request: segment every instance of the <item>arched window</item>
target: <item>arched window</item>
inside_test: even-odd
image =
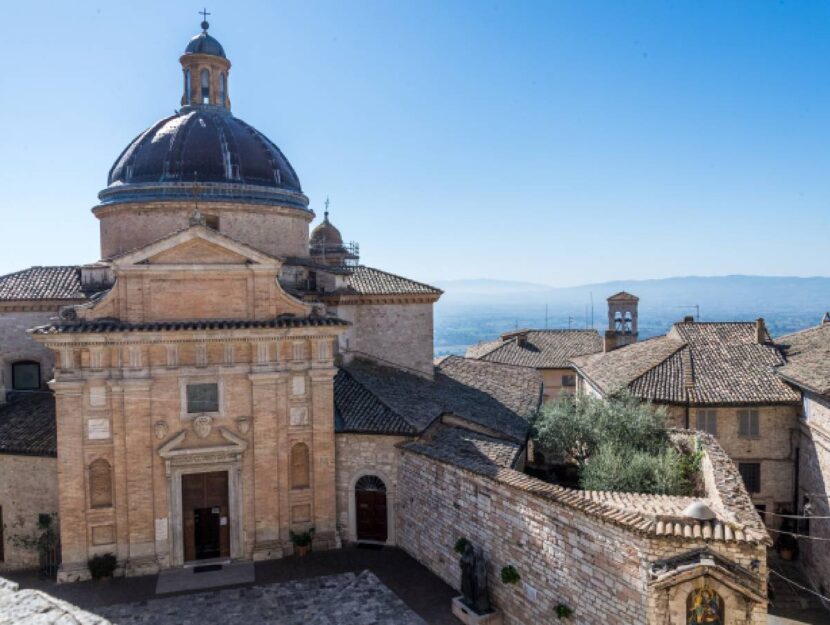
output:
[[[192,96],[191,90],[192,88],[191,81],[191,69],[186,69],[184,73],[184,86],[185,104],[190,106],[191,102]]]
[[[219,80],[219,88],[218,105],[225,107],[226,87],[226,78],[224,73],[220,73]]]
[[[365,475],[358,480],[355,486],[355,490],[359,492],[367,492],[371,491],[376,492],[386,492],[386,485],[380,478],[374,475]]]
[[[41,381],[40,364],[35,361],[19,361],[12,364],[12,390],[38,390],[41,386]]]
[[[97,459],[90,464],[89,469],[90,508],[107,508],[112,507],[112,482],[111,467],[108,461],[104,459]]]
[[[687,623],[691,625],[724,625],[724,603],[722,598],[712,588],[704,587],[695,589],[688,595],[687,602]]]
[[[201,95],[203,104],[210,104],[210,77],[209,70],[203,68],[200,75]]]
[[[308,446],[303,443],[297,443],[292,447],[291,454],[291,466],[290,481],[292,489],[308,488],[310,484],[310,468],[309,451]]]

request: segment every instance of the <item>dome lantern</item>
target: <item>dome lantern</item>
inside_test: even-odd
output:
[[[196,106],[213,105],[229,110],[230,102],[228,91],[228,75],[231,64],[218,40],[208,34],[209,24],[206,18],[210,14],[205,10],[200,13],[204,16],[201,25],[202,31],[190,40],[180,60],[182,67],[184,83],[181,106]]]

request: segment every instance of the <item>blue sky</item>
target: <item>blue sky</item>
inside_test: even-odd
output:
[[[347,238],[360,242],[363,262],[426,281],[487,277],[564,286],[597,281],[695,274],[827,275],[827,236],[830,218],[830,2],[772,2],[610,2],[377,2],[279,1],[211,3],[211,33],[220,40],[233,64],[228,84],[235,114],[272,137],[291,160],[318,215],[326,195],[331,195],[332,218]],[[181,84],[178,56],[198,27],[200,6],[184,2],[81,2],[9,3],[4,8],[0,45],[5,71],[0,110],[4,128],[0,136],[0,274],[33,265],[89,262],[98,259],[98,224],[90,212],[115,157],[134,136],[178,106]]]

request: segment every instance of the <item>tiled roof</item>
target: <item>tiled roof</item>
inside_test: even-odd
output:
[[[482,343],[467,349],[467,357],[519,366],[538,368],[567,368],[571,366],[570,360],[577,356],[601,351],[603,347],[602,340],[596,330],[530,330],[508,334],[501,340]]]
[[[346,369],[340,369],[334,379],[335,425],[336,432],[414,435],[418,431],[402,417],[396,413],[356,380],[352,376]]]
[[[345,367],[349,383],[344,376],[340,378],[340,392],[336,391],[336,408],[342,419],[342,431],[373,431],[381,433],[397,430],[405,433],[396,418],[408,424],[409,432],[421,432],[442,415],[451,414],[523,443],[528,431],[528,420],[538,407],[541,395],[541,383],[535,372],[529,369],[496,364],[450,356],[435,367],[433,379],[392,367],[383,366],[364,360],[356,360]],[[363,391],[374,397],[376,401],[370,401]],[[356,430],[347,430],[353,423]]]
[[[349,322],[333,317],[311,317],[305,318],[284,317],[266,320],[193,320],[129,323],[114,319],[107,319],[84,321],[73,323],[46,325],[35,328],[31,332],[42,335],[61,334],[125,332],[145,332],[191,330],[258,329],[332,326],[346,326]]]
[[[611,492],[582,491],[546,482],[507,467],[500,453],[482,449],[483,442],[472,442],[469,433],[452,433],[446,443],[439,437],[432,441],[421,439],[400,445],[402,449],[484,476],[533,496],[575,509],[643,535],[656,538],[669,537],[698,542],[702,540],[734,543],[771,544],[769,537],[745,489],[735,466],[714,438],[703,433],[677,432],[673,435],[688,439],[687,446],[703,448],[710,461],[702,466],[713,473],[704,482],[713,487],[703,497],[695,498]],[[701,521],[682,515],[683,509],[693,501],[702,501],[716,514],[711,521]],[[457,439],[469,441],[465,444],[459,443]]]
[[[442,291],[435,287],[377,269],[361,265],[354,268],[350,281],[350,288],[342,291],[343,294],[369,295],[406,295],[410,294],[441,295]]]
[[[7,404],[0,406],[0,454],[12,454],[56,457],[56,418],[54,397],[51,392],[44,391],[31,393],[11,393]]]
[[[80,279],[80,272],[78,266],[37,266],[9,274],[0,277],[0,301],[9,300],[80,300],[86,297],[82,290]]]
[[[781,367],[778,371],[781,376],[795,384],[822,395],[830,397],[830,323],[822,323],[821,325],[778,338],[775,342],[783,351],[787,359],[787,364]]]
[[[453,464],[477,464],[485,468],[489,466],[511,468],[523,446],[517,443],[485,435],[463,428],[440,425],[420,438],[403,445],[410,450]]]
[[[787,403],[799,401],[799,395],[776,374],[776,368],[784,363],[783,356],[765,333],[763,343],[756,343],[756,323],[730,322],[676,323],[667,335],[633,344],[610,352],[579,357],[572,359],[579,371],[604,393],[611,393],[626,388],[636,396],[660,402],[712,405],[751,403]]]
[[[621,291],[607,298],[607,301],[626,301],[635,302],[640,301],[638,297],[632,294],[625,291]]]

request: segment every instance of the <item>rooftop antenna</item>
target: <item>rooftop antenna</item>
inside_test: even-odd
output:
[[[571,316],[569,316],[568,319],[568,328],[570,331],[572,324],[572,322],[575,321],[575,318]]]
[[[690,305],[678,306],[674,308],[681,309],[691,309],[691,308],[695,309],[696,313],[695,314],[695,320],[699,322],[700,320],[700,306],[697,304],[693,304],[695,305]]]
[[[591,329],[594,329],[594,311],[593,296],[592,292],[593,291],[589,292],[590,300],[590,313]]]
[[[544,326],[547,331],[548,327],[548,304],[546,304],[545,307],[545,326]]]

